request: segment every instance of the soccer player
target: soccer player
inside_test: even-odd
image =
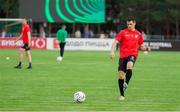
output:
[[[115,57],[115,53],[116,47],[119,42],[120,46],[120,54],[118,70],[119,75],[118,82],[120,93],[119,101],[120,100],[124,100],[125,98],[124,92],[126,89],[128,85],[132,75],[132,69],[135,63],[136,59],[138,55],[138,50],[139,48],[144,51],[148,51],[152,50],[148,47],[145,47],[143,43],[143,41],[142,34],[138,31],[135,28],[136,22],[134,18],[132,17],[128,17],[127,21],[127,28],[124,29],[120,31],[118,35],[116,37],[113,43],[111,49],[110,56],[113,60]]]
[[[29,67],[28,65],[27,69],[32,69],[32,60],[30,51],[31,47],[31,35],[30,26],[28,24],[26,19],[23,19],[22,22],[23,26],[21,35],[18,37],[17,38],[16,42],[17,41],[21,39],[23,40],[23,44],[19,50],[19,64],[13,68],[21,69],[22,65],[23,58],[23,54],[26,50],[26,55],[29,63]]]
[[[59,45],[60,51],[60,58],[59,56],[60,60],[60,62],[63,58],[64,52],[64,47],[65,49],[67,35],[66,26],[64,25],[62,25],[62,28],[58,30],[56,35],[56,39]]]

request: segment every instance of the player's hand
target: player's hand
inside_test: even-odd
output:
[[[60,41],[58,40],[56,40],[56,44],[60,44]]]
[[[145,48],[148,49],[145,51],[149,51],[147,52],[151,51],[151,48],[150,47]]]
[[[115,53],[113,52],[110,53],[110,58],[113,59],[115,58]]]

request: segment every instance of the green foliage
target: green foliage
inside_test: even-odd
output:
[[[173,25],[178,24],[175,26],[179,26],[177,21],[179,21],[180,19],[180,0],[121,0],[120,4],[124,4],[122,6],[121,12],[122,10],[122,15],[119,19],[123,21],[127,19],[125,18],[130,15],[134,16],[139,24],[146,26],[146,30],[152,32],[163,29],[165,23],[169,25],[165,29],[165,31],[168,30],[171,24]],[[158,23],[159,26],[156,26],[156,28],[153,28],[153,25]],[[175,19],[176,21],[176,22],[174,21]],[[166,35],[165,32],[164,35]]]
[[[0,11],[4,12],[5,13],[5,17],[2,18],[12,18],[13,17],[18,18],[19,16],[19,0],[0,0],[1,6],[0,7]]]

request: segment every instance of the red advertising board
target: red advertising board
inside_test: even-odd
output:
[[[0,49],[6,49],[10,48],[8,49],[18,48],[23,45],[23,44],[22,40],[16,41],[16,38],[0,38]],[[46,38],[32,38],[32,49],[46,49],[47,43],[47,42]]]

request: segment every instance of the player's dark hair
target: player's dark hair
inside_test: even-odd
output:
[[[131,21],[135,22],[136,21],[134,17],[133,16],[129,16],[127,19],[127,21]]]

